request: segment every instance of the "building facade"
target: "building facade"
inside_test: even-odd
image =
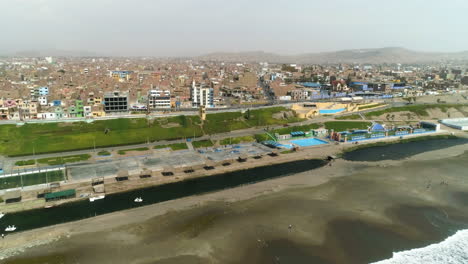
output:
[[[150,109],[167,108],[171,108],[171,95],[169,90],[150,90],[148,96],[148,105]]]
[[[201,106],[210,107],[214,107],[214,89],[212,88],[205,88],[201,86],[197,86],[195,82],[196,81],[193,81],[191,91],[191,95],[192,107],[197,107]]]
[[[127,112],[128,110],[128,103],[129,99],[128,92],[127,92],[113,91],[115,92],[105,93],[104,96],[104,110],[106,113],[111,112]]]

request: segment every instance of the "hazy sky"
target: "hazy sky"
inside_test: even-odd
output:
[[[468,50],[468,0],[255,0],[30,0],[0,0],[0,54],[20,50],[58,49],[63,50],[86,50],[111,55],[144,55],[171,56],[196,55],[220,51],[264,51],[291,54],[309,52],[331,51],[345,49],[397,46],[426,51],[455,51]]]

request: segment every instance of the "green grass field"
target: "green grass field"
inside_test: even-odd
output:
[[[73,123],[28,124],[18,127],[14,125],[4,125],[0,126],[0,154],[11,156],[17,156],[33,154],[33,149],[36,154],[85,149],[92,149],[95,141],[96,147],[116,146],[143,143],[150,141],[176,139],[186,137],[201,136],[202,134],[200,119],[195,116],[177,116],[179,117],[163,118],[157,119],[153,122],[146,119],[117,119],[113,120],[97,121],[90,123],[81,122]],[[169,123],[179,125],[177,126],[168,126]],[[108,133],[104,132],[108,129]]]
[[[146,151],[150,149],[147,147],[142,147],[140,148],[135,148],[129,149],[119,150],[118,153],[120,155],[124,155],[127,153],[125,152],[136,151]]]
[[[361,118],[361,116],[357,114],[353,114],[351,115],[336,117],[334,118],[337,120],[360,120]]]
[[[170,148],[174,151],[188,149],[186,143],[176,143],[174,144],[164,145],[154,146],[153,149],[159,149]]]
[[[381,103],[379,104],[377,104],[364,106],[360,107],[362,106],[359,106],[359,110],[363,110],[372,108],[384,106],[386,104]]]
[[[255,140],[254,136],[244,136],[242,137],[226,138],[219,141],[220,146],[221,145],[225,145],[236,144],[247,142],[251,142],[255,141]]]
[[[96,154],[99,156],[109,156],[112,154],[108,151],[107,151],[103,150],[105,151],[100,151]]]
[[[330,121],[324,123],[326,129],[332,129],[335,131],[343,131],[353,129],[366,129],[373,124],[371,122],[367,122],[341,121]]]
[[[75,155],[59,157],[46,158],[40,159],[37,160],[38,163],[52,165],[61,165],[66,163],[70,163],[82,161],[85,161],[92,157],[88,154],[82,154],[80,155]]]
[[[198,116],[180,116],[150,120],[144,118],[126,119],[103,120],[91,122],[27,124],[21,126],[11,125],[0,125],[0,155],[19,156],[46,153],[50,153],[76,150],[89,149],[96,147],[109,147],[136,144],[161,140],[171,140],[184,138],[199,137],[205,134],[212,134],[248,128],[258,126],[275,125],[301,121],[302,119],[291,117],[287,119],[279,119],[273,118],[273,114],[288,110],[282,106],[248,111],[244,113],[238,112],[209,114],[203,124]]]
[[[36,164],[36,161],[34,160],[26,160],[22,161],[19,161],[15,162],[15,165],[18,166],[23,166],[32,165]]]
[[[210,140],[202,140],[200,141],[193,141],[192,144],[194,148],[198,148],[209,147],[213,146],[213,142]]]
[[[31,174],[20,176],[8,177],[4,178],[0,178],[0,189],[6,189],[20,187],[40,184],[65,180],[65,175],[63,171],[50,171],[52,172],[47,172]]]

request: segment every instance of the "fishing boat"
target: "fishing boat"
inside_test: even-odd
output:
[[[89,196],[89,201],[92,202],[96,201],[97,200],[104,199],[105,197],[105,195],[98,195],[100,196],[90,197]]]
[[[6,215],[4,213],[0,212],[0,219],[4,217]]]
[[[9,224],[9,227],[8,225],[6,229],[5,227],[5,231],[7,232],[11,232],[16,230],[17,229],[16,226],[12,225],[11,227]]]
[[[140,203],[144,201],[143,200],[141,197],[138,197],[134,199],[134,202]]]

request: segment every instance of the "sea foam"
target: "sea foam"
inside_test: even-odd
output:
[[[429,264],[464,264],[468,263],[468,229],[458,231],[452,236],[437,244],[433,244],[426,247],[393,253],[393,258],[373,263],[374,264],[422,264],[420,263]]]

